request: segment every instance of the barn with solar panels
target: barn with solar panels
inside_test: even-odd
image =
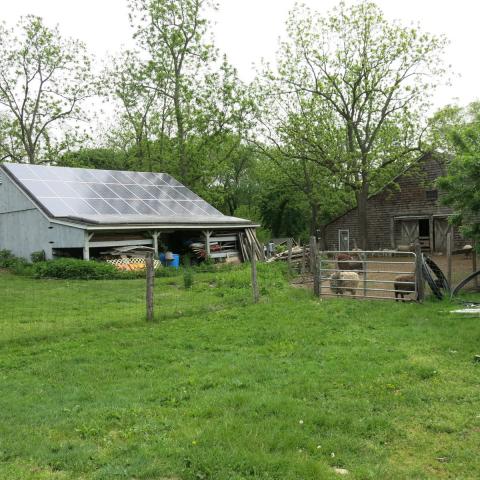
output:
[[[28,259],[35,252],[44,252],[47,259],[69,256],[86,259],[99,258],[112,249],[127,250],[132,247],[151,246],[158,253],[169,251],[195,259],[210,258],[220,261],[244,261],[258,245],[255,235],[255,226],[251,221],[224,215],[171,176],[164,173],[117,171],[6,163],[0,166],[0,249],[10,250],[15,255]]]

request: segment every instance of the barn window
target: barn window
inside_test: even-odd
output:
[[[426,193],[426,199],[430,201],[436,201],[438,198],[438,191],[436,190],[427,190]]]

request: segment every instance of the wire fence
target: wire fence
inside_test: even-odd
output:
[[[146,297],[146,278],[122,280],[73,280],[37,279],[27,276],[17,275],[3,271],[0,275],[0,343],[14,340],[39,341],[47,337],[59,337],[81,331],[94,334],[99,328],[112,329],[133,327],[147,322]],[[201,270],[176,270],[169,268],[160,271],[154,279],[153,295],[153,322],[161,322],[189,318],[193,322],[207,315],[213,318],[217,315],[227,314],[235,307],[247,306],[253,304],[251,269],[249,263],[228,268],[224,267]],[[274,302],[277,295],[282,295],[289,282],[285,279],[285,268],[279,265],[275,267],[258,264],[258,290],[261,303]]]

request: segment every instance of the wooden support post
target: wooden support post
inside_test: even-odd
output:
[[[320,281],[319,272],[319,254],[317,248],[317,244],[315,236],[310,236],[310,259],[313,277],[314,295],[318,297],[320,294],[320,290],[319,279]]]
[[[148,252],[145,259],[146,271],[146,317],[149,322],[153,321],[154,317],[154,280],[155,276],[154,267],[154,252]]]
[[[292,255],[293,241],[290,237],[287,241],[288,255],[287,263],[288,265],[288,273],[291,274],[291,267]]]
[[[85,238],[83,250],[83,260],[89,261],[90,259],[90,248],[89,243],[93,236],[93,233],[89,233],[85,231]]]
[[[257,275],[256,254],[256,248],[254,243],[252,243],[251,246],[251,279],[252,285],[253,299],[254,303],[258,303],[259,299],[259,291],[257,279]]]
[[[205,247],[206,257],[207,259],[210,258],[210,241],[211,231],[204,231],[205,241]]]
[[[416,265],[416,280],[418,299],[419,302],[423,302],[425,295],[425,288],[423,272],[422,268],[423,260],[420,243],[418,241],[415,243]]]
[[[452,237],[452,233],[451,229],[450,229],[447,234],[446,243],[447,265],[447,279],[450,286],[452,286]]]
[[[158,240],[160,235],[160,232],[153,232],[152,235],[153,239],[154,257],[157,258],[158,258],[159,252],[159,244]]]

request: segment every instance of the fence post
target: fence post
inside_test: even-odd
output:
[[[310,245],[311,265],[313,265],[313,269],[312,271],[313,277],[314,295],[318,297],[320,296],[320,288],[319,265],[319,253],[317,250],[317,244],[316,239],[313,235],[310,239]]]
[[[147,321],[153,321],[154,317],[154,280],[155,276],[154,267],[154,252],[147,252],[145,260],[146,272],[146,311]]]
[[[415,243],[416,266],[415,270],[416,274],[416,279],[418,299],[419,302],[423,302],[424,298],[425,298],[423,270],[422,268],[423,260],[420,242]]]
[[[292,254],[293,242],[292,238],[289,238],[287,241],[288,255],[287,264],[288,262],[288,273],[290,274],[292,273],[291,270]]]
[[[452,286],[452,233],[451,228],[447,235],[446,243],[447,263],[447,279],[450,286]]]
[[[257,275],[256,252],[255,245],[252,241],[251,250],[251,277],[252,285],[253,299],[254,303],[258,303],[259,299],[259,291],[257,279]]]

